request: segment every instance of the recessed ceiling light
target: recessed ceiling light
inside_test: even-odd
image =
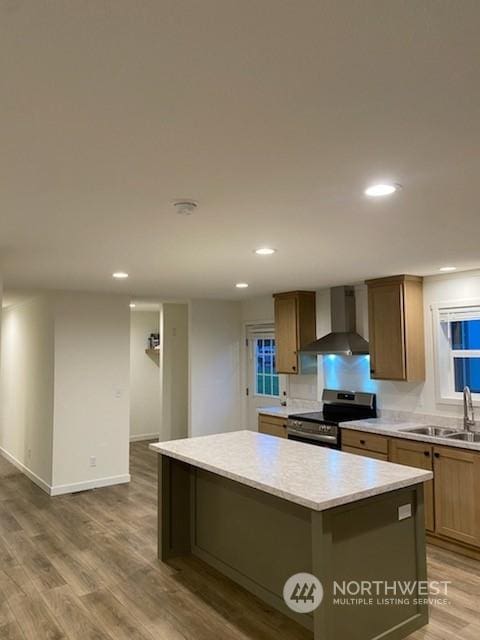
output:
[[[365,195],[372,197],[380,197],[390,195],[402,187],[398,184],[386,184],[382,183],[380,184],[376,184],[369,187],[365,190]]]
[[[125,279],[129,277],[128,273],[119,271],[121,272],[114,272],[112,275],[113,278],[118,279]]]
[[[266,247],[263,247],[256,249],[255,252],[257,255],[265,256],[274,254],[276,251],[277,250],[272,248]]]
[[[136,304],[132,302],[132,303],[129,304],[130,308],[136,308]]]
[[[455,271],[457,268],[453,266],[445,266],[440,268],[439,271],[444,272],[448,272]]]
[[[238,288],[240,289],[247,288],[249,287],[248,283],[246,283],[240,282],[235,285],[237,289]]]

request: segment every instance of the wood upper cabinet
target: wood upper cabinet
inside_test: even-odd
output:
[[[275,316],[276,362],[277,373],[295,374],[299,373],[299,351],[304,347],[316,339],[316,321],[315,292],[297,291],[274,294]]]
[[[448,447],[434,447],[435,503],[436,533],[480,548],[480,453]]]
[[[433,470],[433,447],[428,444],[393,438],[390,441],[390,461],[395,463],[422,469],[429,470]],[[424,498],[425,526],[427,531],[434,532],[435,528],[434,505],[434,481],[429,481],[424,483]]]
[[[402,275],[367,281],[368,289],[369,333],[371,377],[375,379],[413,381],[425,381],[424,315],[423,310],[423,282],[421,277]]]

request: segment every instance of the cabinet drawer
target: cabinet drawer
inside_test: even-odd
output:
[[[372,451],[348,446],[342,446],[342,451],[349,453],[384,461],[388,461],[388,455],[385,453],[381,453],[376,451]]]
[[[388,455],[388,438],[378,435],[345,429],[342,429],[342,449],[343,445],[363,450],[380,453]]]
[[[287,425],[287,418],[279,418],[271,416],[259,414],[258,431],[262,433],[279,437],[285,438],[287,437],[287,433],[286,429]]]

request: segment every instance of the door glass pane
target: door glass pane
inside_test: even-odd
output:
[[[257,395],[274,396],[278,397],[280,395],[279,390],[279,382],[278,375],[275,368],[275,340],[270,338],[259,338],[255,340],[255,354],[254,358],[255,368],[255,381],[256,385],[255,394]]]
[[[257,374],[257,394],[263,395],[264,393],[264,388],[263,375],[259,374]]]
[[[277,396],[279,396],[279,382],[278,377],[276,374],[273,378],[273,386],[272,395]]]
[[[267,395],[271,395],[272,393],[272,387],[271,380],[271,376],[266,376],[265,379],[265,394]]]

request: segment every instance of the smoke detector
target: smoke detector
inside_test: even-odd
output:
[[[192,215],[198,207],[198,202],[191,200],[177,200],[172,203],[177,213],[177,214],[187,216]]]

